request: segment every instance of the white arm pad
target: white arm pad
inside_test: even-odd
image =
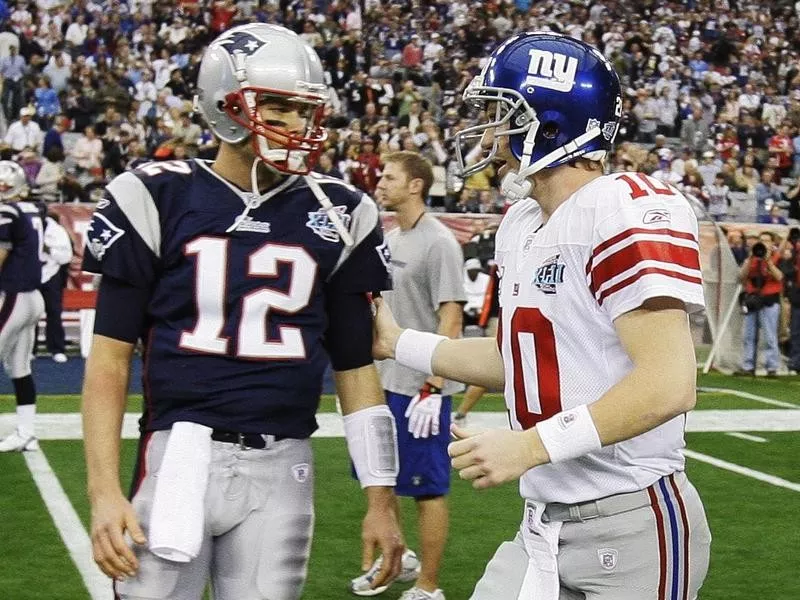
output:
[[[343,417],[345,434],[349,452],[362,488],[374,486],[385,486],[392,487],[396,485],[396,478],[399,471],[396,424],[392,414],[387,405],[380,405],[359,410]]]
[[[424,373],[428,375],[433,375],[432,364],[433,355],[438,344],[449,338],[437,334],[409,329],[405,329],[398,338],[395,349],[395,360],[402,365]]]
[[[602,444],[587,405],[581,405],[573,409],[563,411],[544,421],[537,424],[536,429],[552,463],[559,462],[579,457],[601,448]]]

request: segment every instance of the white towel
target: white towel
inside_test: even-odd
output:
[[[199,424],[188,422],[177,422],[172,427],[157,477],[150,520],[149,548],[157,557],[176,562],[188,562],[198,555],[203,541],[205,499],[211,455],[211,428]]]
[[[560,592],[560,585],[557,560],[559,536],[563,523],[559,522],[543,523],[542,518],[546,505],[542,503],[526,500],[525,509],[525,515],[520,530],[529,558],[528,567],[517,600],[558,600]]]

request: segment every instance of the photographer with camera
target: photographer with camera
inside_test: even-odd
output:
[[[780,311],[780,297],[783,287],[783,274],[777,266],[780,259],[780,252],[776,249],[774,235],[766,230],[760,234],[759,241],[753,244],[749,255],[740,268],[739,278],[744,288],[742,296],[742,309],[745,314],[744,324],[742,368],[741,373],[755,376],[759,331],[765,334],[766,347],[765,366],[769,377],[775,376],[779,365],[780,357],[778,342],[778,323]]]

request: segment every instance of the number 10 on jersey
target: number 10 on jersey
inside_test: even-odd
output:
[[[539,422],[549,418],[562,410],[561,404],[560,376],[553,324],[536,307],[517,307],[512,316],[510,326],[510,342],[513,378],[514,415],[523,429],[530,429]]]

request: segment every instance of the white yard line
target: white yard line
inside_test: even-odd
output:
[[[762,443],[767,443],[768,441],[767,439],[762,437],[744,433],[738,432],[727,432],[726,435],[740,439],[753,442]]]
[[[797,404],[781,401],[766,397],[738,390],[724,388],[706,387],[700,386],[697,391],[711,392],[712,393],[722,393],[743,398],[752,400],[766,404],[780,407],[798,410],[800,408]]]
[[[796,492],[800,492],[800,484],[796,483],[733,463],[728,462],[708,455],[685,449],[684,452],[685,456],[689,457],[722,469],[749,477],[779,487],[791,490]]]
[[[93,600],[106,600],[113,597],[111,581],[101,572],[92,559],[91,542],[79,518],[45,456],[41,451],[27,451],[23,454],[28,467],[57,529]]]
[[[770,431],[800,431],[800,410],[764,409],[745,409],[741,410],[693,410],[688,416],[686,430],[690,432],[747,432]],[[36,431],[40,439],[49,440],[69,440],[82,439],[81,419],[79,413],[41,413],[36,415]],[[478,429],[498,427],[508,427],[508,418],[505,412],[473,412],[468,415],[468,427]],[[341,416],[336,413],[319,413],[317,417],[320,427],[313,437],[343,437],[343,428]],[[126,413],[123,420],[122,437],[126,439],[137,439],[139,414]],[[0,436],[16,427],[16,414],[3,412],[0,416]]]

